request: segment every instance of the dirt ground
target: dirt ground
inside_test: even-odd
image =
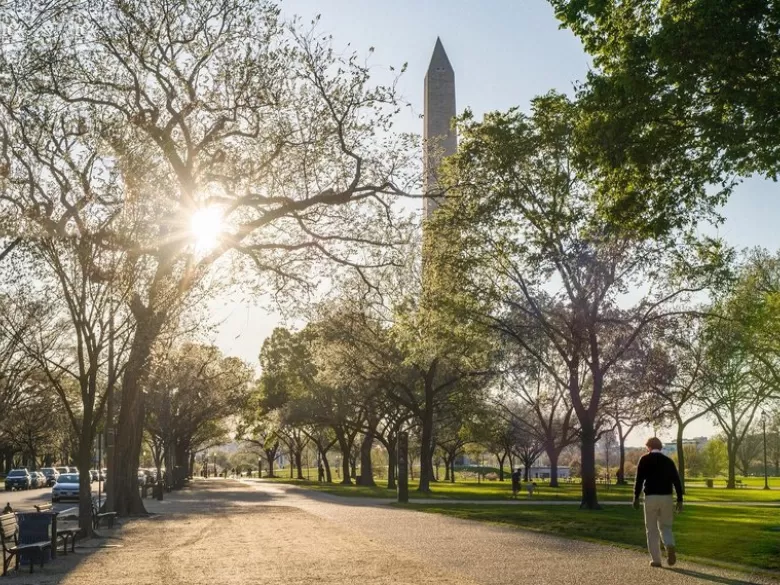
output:
[[[225,585],[306,582],[328,584],[425,584],[474,583],[460,575],[447,575],[424,566],[421,562],[400,556],[369,540],[355,538],[353,534],[324,519],[293,507],[260,505],[251,500],[258,498],[245,487],[232,482],[198,482],[192,492],[174,496],[163,514],[125,522],[119,529],[99,531],[110,537],[81,543],[76,555],[60,556],[32,575],[23,566],[19,573],[0,580],[0,584],[125,585]]]

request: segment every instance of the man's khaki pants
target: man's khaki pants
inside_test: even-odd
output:
[[[675,541],[672,528],[674,513],[674,501],[670,495],[650,495],[645,497],[644,510],[648,549],[654,563],[661,563],[661,538],[666,547],[675,546]]]

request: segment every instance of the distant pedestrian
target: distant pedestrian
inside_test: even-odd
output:
[[[13,513],[14,511],[10,503],[10,501],[3,510],[3,512],[1,513],[6,514]]]
[[[666,548],[668,565],[673,566],[676,562],[676,545],[672,528],[675,505],[672,499],[672,488],[676,493],[676,511],[682,511],[683,501],[683,489],[675,463],[661,451],[663,444],[656,436],[646,442],[648,453],[642,456],[638,464],[634,489],[633,507],[639,510],[639,495],[644,490],[645,497],[644,512],[648,549],[652,559],[650,565],[654,567],[661,567],[661,540]]]
[[[515,469],[511,475],[512,488],[513,496],[516,499],[521,488],[521,473],[520,469]]]
[[[534,492],[537,486],[538,485],[534,482],[531,481],[527,482],[527,489],[529,498],[532,498]]]
[[[323,465],[320,463],[318,467],[318,481],[320,482],[324,482],[325,480],[325,471]]]

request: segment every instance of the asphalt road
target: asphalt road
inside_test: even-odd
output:
[[[0,492],[0,509],[1,511],[8,502],[16,512],[34,511],[33,505],[51,502],[51,487],[9,492],[6,491]],[[54,510],[60,512],[78,506],[78,502],[74,500],[54,504]],[[93,497],[97,497],[98,493],[98,485],[96,481],[93,485]]]

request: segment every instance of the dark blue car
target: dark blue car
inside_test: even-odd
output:
[[[26,490],[30,489],[32,484],[31,477],[27,469],[14,469],[9,472],[5,479],[5,491],[10,491],[15,489],[20,490]]]

